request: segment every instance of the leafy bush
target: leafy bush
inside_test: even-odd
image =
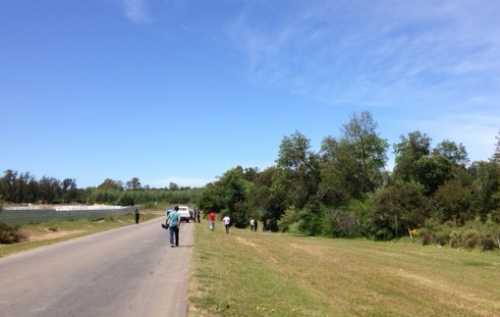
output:
[[[421,227],[424,223],[429,209],[427,198],[423,195],[423,187],[419,184],[411,182],[397,182],[377,191],[372,198],[373,208],[370,216],[371,222],[370,228],[376,239],[384,238],[389,239],[395,237],[399,237],[406,234],[408,229],[413,229]],[[384,232],[383,236],[379,233]]]
[[[439,221],[435,219],[428,220],[423,228],[418,231],[423,244],[426,245],[432,244],[447,245],[454,248],[461,248],[472,249],[480,246],[483,251],[495,250],[494,249],[500,248],[500,224],[496,223],[490,216],[484,223],[479,217],[467,222],[462,226],[458,226],[453,222],[448,222],[444,224],[439,224]]]
[[[433,236],[430,230],[426,228],[423,228],[418,231],[418,235],[422,240],[422,244],[425,245],[429,245],[433,243]]]
[[[321,206],[307,206],[303,209],[299,210],[292,208],[285,211],[278,223],[279,230],[283,232],[298,233],[303,233],[309,235],[331,234],[332,233],[327,231],[331,228],[327,217],[325,217],[326,212]]]
[[[434,234],[434,242],[442,246],[448,245],[450,240],[450,232],[446,230],[442,230],[437,232]]]
[[[472,229],[469,229],[464,232],[463,237],[463,243],[464,247],[471,249],[475,248],[479,244],[481,237],[480,233],[476,230]]]
[[[20,242],[25,240],[28,238],[21,232],[20,232],[18,227],[12,227],[6,224],[2,223],[0,223],[0,243],[6,244],[10,244]]]
[[[319,235],[324,233],[324,222],[323,224],[324,217],[324,213],[322,209],[318,206],[309,206],[299,212],[300,217],[299,226],[299,230],[306,234],[311,235]]]
[[[460,231],[454,230],[453,229],[450,233],[449,238],[449,243],[450,247],[455,248],[457,248],[461,246],[462,242],[461,234]]]
[[[345,209],[340,208],[338,209],[332,210],[327,214],[329,226],[326,228],[332,236],[337,237],[354,237],[359,235],[360,230],[359,225],[359,221],[353,212]]]
[[[434,205],[438,212],[440,220],[443,221],[454,220],[463,223],[471,216],[469,211],[472,192],[470,188],[465,187],[459,180],[452,180],[439,187],[433,198]]]
[[[280,231],[285,232],[291,232],[292,227],[293,227],[298,230],[297,226],[300,219],[300,217],[299,213],[296,209],[292,208],[288,209],[287,209],[279,221],[278,224]]]
[[[492,221],[498,224],[500,224],[500,208],[497,209],[490,212],[489,217]]]
[[[135,201],[133,196],[128,193],[123,193],[118,200],[118,204],[121,206],[133,206],[135,205]]]
[[[491,235],[486,235],[481,238],[481,246],[483,251],[490,251],[495,249],[499,246],[497,246],[497,241],[495,241],[495,238]]]

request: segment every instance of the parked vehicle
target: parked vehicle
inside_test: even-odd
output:
[[[190,222],[191,218],[192,218],[191,215],[190,210],[188,206],[179,206],[179,211],[178,211],[180,215],[182,221]]]

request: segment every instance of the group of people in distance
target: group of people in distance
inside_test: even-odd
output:
[[[251,231],[252,231],[256,232],[258,228],[258,224],[257,220],[252,217],[250,220],[250,227]]]
[[[166,212],[166,223],[161,226],[169,231],[170,244],[172,248],[179,246],[179,230],[181,219],[179,212],[179,207],[175,206],[173,210],[167,209]],[[215,211],[210,211],[207,216],[208,223],[210,231],[214,231],[217,218],[217,215]],[[231,220],[230,215],[225,215],[222,219],[225,229],[226,234],[230,234]],[[258,228],[258,224],[257,220],[252,217],[250,220],[250,229],[256,232]],[[196,222],[200,222],[200,216],[201,212],[199,210],[195,210],[194,214],[192,215],[195,221]]]
[[[208,223],[210,231],[214,231],[217,217],[217,215],[215,211],[210,211],[207,216]],[[225,228],[226,234],[229,234],[229,232],[231,225],[231,220],[229,216],[225,215],[222,219]],[[251,217],[249,223],[250,221],[250,230],[256,232],[258,228],[258,222],[255,218]]]
[[[216,211],[210,211],[207,216],[209,226],[209,230],[214,231],[215,227],[215,221],[216,223],[217,214],[214,212]],[[227,234],[229,234],[229,232],[231,224],[231,220],[229,216],[227,215],[225,215],[222,220],[223,221],[226,233]]]
[[[201,223],[201,211],[198,209],[194,209],[193,214],[192,212],[192,217],[193,221],[198,222],[196,223]]]

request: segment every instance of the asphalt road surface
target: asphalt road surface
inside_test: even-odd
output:
[[[48,316],[52,317],[87,316],[97,317],[104,316],[160,316],[179,317],[186,316],[188,307],[187,298],[189,266],[192,251],[193,225],[183,223],[181,227],[179,248],[171,248],[168,242],[168,232],[160,227],[160,218],[140,225],[133,225],[60,243],[0,259],[0,316],[8,317]]]

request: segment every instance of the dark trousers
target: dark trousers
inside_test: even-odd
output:
[[[137,213],[135,215],[135,223],[138,224],[139,223],[140,215],[141,214]]]
[[[172,245],[179,246],[179,227],[177,226],[171,226],[169,227],[170,239],[170,244]]]
[[[226,234],[228,234],[229,233],[230,225],[225,225]]]

